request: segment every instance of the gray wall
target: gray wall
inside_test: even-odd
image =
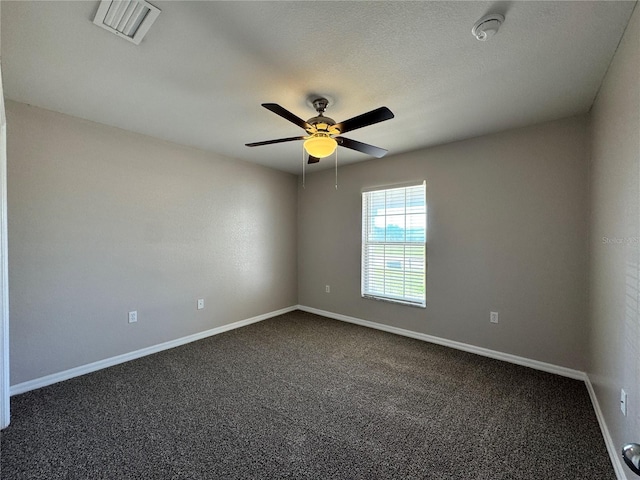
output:
[[[15,384],[297,304],[296,225],[296,176],[237,161],[18,103],[8,101],[8,185],[11,383]],[[138,310],[138,324],[128,324],[127,311]],[[196,298],[205,298],[206,309],[196,311]]]
[[[636,8],[595,102],[592,115],[591,207],[590,338],[588,373],[614,444],[618,450],[626,442],[640,442],[640,280],[640,65],[640,9]],[[620,411],[620,391],[622,387],[628,392],[628,414],[625,418]],[[625,467],[628,478],[637,478]]]
[[[335,190],[333,169],[308,175],[305,189],[299,188],[298,230],[299,304],[580,370],[585,368],[588,225],[588,123],[586,117],[577,117],[339,168],[339,190]],[[428,236],[427,309],[421,309],[360,298],[361,189],[369,187],[423,179],[427,180]],[[488,323],[491,309],[500,313],[499,325]],[[331,285],[331,293],[325,293],[325,284]]]

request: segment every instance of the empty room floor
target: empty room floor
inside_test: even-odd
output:
[[[614,474],[586,387],[583,382],[367,328],[296,311],[229,332],[13,397],[11,425],[2,432],[1,469],[2,479],[273,479],[615,479]]]

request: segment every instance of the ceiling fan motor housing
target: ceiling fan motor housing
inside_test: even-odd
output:
[[[312,103],[318,114],[317,116],[311,118],[306,122],[312,127],[305,130],[311,135],[320,134],[324,134],[327,136],[340,135],[340,130],[335,127],[336,123],[332,118],[324,116],[324,112],[329,103],[327,99],[321,97],[314,100]]]
[[[335,126],[336,122],[332,119],[328,117],[322,116],[318,116],[310,119],[307,122],[311,127],[305,130],[311,135],[315,134],[324,133],[328,135],[340,135],[340,130]]]

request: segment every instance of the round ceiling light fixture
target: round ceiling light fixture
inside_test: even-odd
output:
[[[335,150],[338,142],[327,134],[321,133],[316,133],[304,142],[304,147],[308,154],[317,158],[323,158],[332,154]]]
[[[502,14],[491,14],[483,17],[474,24],[471,33],[480,41],[486,41],[497,33],[505,18]]]

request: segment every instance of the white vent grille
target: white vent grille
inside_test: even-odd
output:
[[[102,0],[99,6],[95,17],[93,23],[117,35],[138,45],[153,23],[162,11],[153,5],[143,0]]]

